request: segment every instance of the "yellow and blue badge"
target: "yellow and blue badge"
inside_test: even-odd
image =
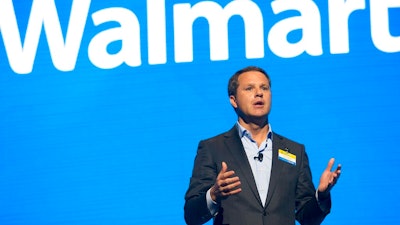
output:
[[[290,164],[295,165],[296,165],[296,155],[293,154],[286,150],[279,149],[278,156],[279,159]]]

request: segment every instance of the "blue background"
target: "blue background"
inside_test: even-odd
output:
[[[366,9],[354,12],[349,23],[350,53],[333,55],[329,53],[328,8],[326,1],[315,1],[321,13],[323,56],[313,56],[303,54],[294,58],[281,58],[273,54],[265,41],[265,58],[245,59],[243,23],[234,17],[229,24],[229,60],[211,61],[209,57],[208,26],[204,19],[196,21],[193,27],[194,39],[194,61],[189,63],[175,63],[173,47],[173,4],[188,2],[194,4],[198,1],[166,1],[167,45],[167,64],[151,65],[147,64],[146,19],[146,1],[92,1],[75,71],[59,72],[52,63],[46,38],[42,31],[33,71],[25,75],[16,74],[10,67],[1,35],[0,45],[0,224],[184,224],[183,215],[184,196],[190,177],[198,141],[228,130],[236,121],[236,116],[229,103],[226,88],[229,77],[237,70],[248,65],[257,65],[267,70],[272,79],[273,104],[270,119],[273,130],[306,145],[316,185],[330,157],[335,157],[343,166],[343,176],[332,191],[333,201],[332,211],[323,224],[400,224],[398,213],[400,206],[399,176],[400,104],[400,52],[386,53],[379,50],[373,45],[370,32],[369,1],[366,1]],[[87,46],[93,36],[105,28],[94,26],[90,15],[98,10],[114,6],[123,7],[133,11],[140,21],[142,46],[142,65],[137,67],[122,65],[114,69],[102,70],[92,65],[87,57]],[[265,40],[270,27],[291,14],[274,15],[268,1],[255,1],[263,12]],[[13,1],[22,40],[25,33],[31,5],[31,1]],[[72,1],[56,1],[64,35],[67,24]],[[400,36],[400,9],[390,9],[390,29],[392,36]],[[230,1],[217,1],[222,7]],[[117,42],[109,51],[120,48]]]

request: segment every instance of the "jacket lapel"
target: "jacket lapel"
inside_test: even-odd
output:
[[[272,148],[273,146],[272,153],[272,164],[270,180],[268,192],[265,207],[267,207],[275,190],[278,180],[281,175],[282,167],[283,164],[279,162],[278,155],[278,150],[281,149],[285,149],[285,147],[286,147],[282,141],[282,137],[274,133],[273,134],[273,143]]]
[[[257,199],[260,205],[262,206],[262,203],[258,192],[253,174],[241,141],[236,126],[234,126],[231,130],[226,133],[225,138],[225,144],[227,148],[231,153],[235,161],[243,175],[245,180],[246,180],[250,187],[251,191],[253,194]]]

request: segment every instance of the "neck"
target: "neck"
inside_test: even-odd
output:
[[[244,118],[239,116],[238,120],[239,124],[246,128],[248,130],[261,130],[265,129],[268,131],[269,128],[268,123],[269,125],[268,118],[269,117],[251,119],[249,118]]]
[[[239,117],[238,121],[241,126],[242,126],[251,133],[252,137],[258,142],[256,143],[261,143],[266,137],[269,130],[268,118],[266,118],[262,121],[255,121],[257,122],[251,121],[247,121],[240,117]]]

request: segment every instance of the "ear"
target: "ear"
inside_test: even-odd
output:
[[[237,104],[236,99],[234,95],[230,95],[229,98],[230,98],[230,102],[232,106],[232,107],[236,109],[237,108]]]

